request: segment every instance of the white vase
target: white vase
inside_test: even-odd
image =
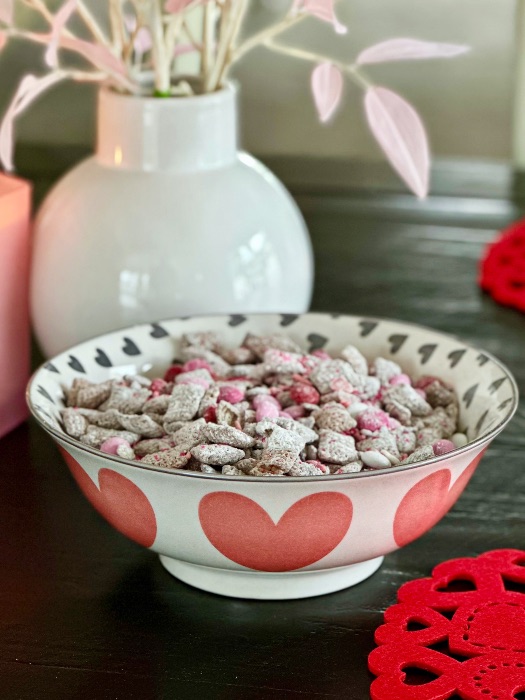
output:
[[[167,99],[132,97],[102,89],[99,97],[97,154],[81,163],[59,182],[42,205],[36,221],[31,290],[32,317],[35,332],[43,352],[49,357],[87,338],[136,323],[196,314],[267,312],[301,313],[309,308],[313,278],[312,248],[302,216],[286,189],[263,164],[237,149],[237,89],[231,84],[220,92],[196,97]]]

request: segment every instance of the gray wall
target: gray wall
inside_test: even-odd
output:
[[[369,71],[372,79],[400,92],[414,104],[426,121],[435,154],[441,156],[507,159],[511,154],[511,123],[514,82],[515,45],[514,26],[517,0],[343,0],[338,5],[338,16],[350,27],[347,36],[336,36],[327,25],[310,19],[286,35],[287,42],[350,61],[362,47],[392,36],[411,36],[426,39],[470,44],[473,50],[469,55],[451,61],[417,62],[375,67]],[[309,90],[310,64],[273,54],[261,47],[248,55],[234,73],[242,84],[242,113],[244,146],[258,154],[285,154],[379,159],[381,155],[367,131],[362,114],[362,98],[358,89],[347,83],[344,106],[331,125],[321,126],[317,121]],[[86,86],[66,85],[55,89],[41,100],[19,124],[18,135],[22,142],[91,143],[93,135],[94,89]],[[4,105],[23,71],[42,69],[41,51],[21,43],[7,49],[0,58],[0,108]],[[252,0],[253,6],[247,29],[254,30],[275,18],[270,6],[279,6],[280,0]],[[94,8],[103,8],[108,0],[90,0]],[[28,17],[19,0],[15,0],[20,16]]]

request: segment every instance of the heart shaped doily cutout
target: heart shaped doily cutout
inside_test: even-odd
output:
[[[385,611],[385,623],[376,630],[375,641],[379,646],[369,655],[369,668],[377,677],[371,687],[372,700],[447,700],[452,696],[466,700],[513,700],[525,690],[525,552],[520,550],[495,550],[474,558],[452,560],[438,565],[430,578],[414,580],[403,585],[398,592],[399,603]]]

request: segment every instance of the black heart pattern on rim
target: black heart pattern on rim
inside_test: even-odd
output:
[[[418,353],[421,357],[421,364],[426,364],[433,354],[437,348],[437,344],[425,344],[418,349]]]
[[[391,345],[390,352],[392,354],[396,354],[404,344],[408,337],[408,335],[394,334],[389,337],[388,340]]]
[[[372,333],[379,324],[373,321],[361,320],[358,325],[362,328],[360,335],[361,337],[365,337]]]
[[[466,349],[459,349],[449,353],[447,357],[450,361],[450,368],[454,368],[460,361],[466,353]]]
[[[239,314],[232,314],[228,323],[229,327],[235,327],[242,324],[247,321],[247,320],[246,316]]]
[[[112,363],[108,356],[102,349],[98,348],[97,349],[97,353],[95,357],[95,360],[100,366],[105,367],[112,367]]]
[[[150,332],[150,336],[156,339],[162,338],[168,336],[169,334],[160,324],[156,323],[152,323],[152,331]]]
[[[482,415],[478,421],[475,427],[475,431],[476,435],[478,435],[488,415],[489,411],[489,409],[487,409]]]
[[[485,364],[489,361],[489,358],[485,355],[482,353],[480,353],[477,357],[477,361],[479,365],[479,366],[483,366]]]
[[[54,418],[46,411],[41,407],[39,406],[34,406],[35,410],[38,414],[43,416],[47,418],[50,422],[54,423],[56,422]]]
[[[75,356],[71,355],[70,354],[70,359],[68,363],[68,366],[72,369],[78,372],[83,373],[85,374],[85,370],[83,366],[80,362]]]
[[[49,401],[54,404],[55,402],[54,400],[44,387],[40,385],[38,385],[37,390],[41,395]]]
[[[512,402],[512,398],[509,398],[505,400],[498,406],[498,410],[500,411],[502,411]]]
[[[294,323],[299,317],[297,314],[281,314],[282,319],[280,323],[281,326],[286,327]]]
[[[462,398],[462,399],[465,404],[466,408],[469,408],[476,393],[478,388],[479,388],[479,383],[478,383],[469,388],[465,393]]]
[[[505,381],[507,377],[503,377],[497,380],[496,380],[491,384],[489,388],[489,392],[490,394],[494,394]]]
[[[329,340],[324,336],[314,333],[312,333],[307,336],[307,340],[310,342],[310,346],[309,351],[310,353],[316,350],[322,349],[326,344]]]
[[[48,370],[49,371],[59,374],[60,374],[59,370],[55,367],[55,365],[50,362],[49,362],[45,364],[44,363],[44,368]]]
[[[122,349],[124,353],[130,356],[135,356],[141,354],[140,350],[133,340],[128,337],[124,337],[124,344]]]

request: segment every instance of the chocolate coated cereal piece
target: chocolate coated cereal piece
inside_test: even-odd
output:
[[[368,364],[366,359],[356,347],[352,345],[347,345],[340,353],[343,359],[348,362],[356,373],[364,376],[368,375]]]
[[[168,450],[146,455],[141,461],[141,463],[168,469],[183,469],[189,462],[191,455],[189,452],[185,452],[176,447]]]
[[[203,417],[192,422],[186,423],[170,436],[175,445],[188,451],[200,443],[204,441],[204,435],[203,431],[206,426],[206,423]]]
[[[246,455],[243,450],[228,445],[214,444],[200,444],[191,449],[191,453],[193,457],[201,462],[213,465],[224,465],[237,462]]]
[[[292,340],[287,336],[283,334],[273,334],[261,336],[252,334],[248,334],[244,340],[243,345],[251,350],[258,358],[262,360],[267,349],[274,349],[294,353],[301,353],[301,348]]]
[[[245,472],[239,469],[234,465],[224,465],[222,468],[222,473],[223,475],[234,476],[246,476]]]
[[[89,446],[99,448],[105,440],[111,437],[119,437],[131,444],[135,443],[140,437],[138,434],[122,430],[112,430],[90,425],[87,430],[86,433],[79,438],[81,442]]]
[[[240,430],[227,425],[220,425],[209,423],[201,429],[203,434],[210,442],[215,443],[224,444],[243,449],[251,447],[255,444],[255,440],[251,437]]]
[[[143,437],[150,438],[158,438],[164,435],[164,429],[147,414],[137,415],[131,415],[121,414],[119,418],[122,428],[138,434]]]
[[[204,396],[205,390],[202,386],[191,384],[177,384],[173,389],[165,416],[165,420],[169,422],[174,421],[190,421],[197,414],[201,400]]]
[[[161,394],[150,399],[145,403],[142,409],[144,413],[153,413],[165,415],[170,401],[170,396],[167,394]]]
[[[344,435],[327,429],[321,429],[318,450],[318,458],[325,462],[343,465],[358,460],[358,453],[355,447],[355,442],[353,437]]]
[[[62,418],[64,425],[64,427],[68,435],[75,438],[80,438],[87,430],[89,426],[87,419],[72,408],[67,408],[62,411]]]
[[[340,404],[334,403],[326,403],[323,407],[312,414],[315,419],[317,426],[322,429],[326,429],[338,432],[342,432],[350,430],[357,425],[356,421],[350,414],[347,409]]]
[[[137,389],[133,389],[121,384],[114,384],[111,388],[111,392],[105,406],[105,410],[112,409],[116,409],[119,413],[132,414],[139,413],[148,399],[151,395],[150,390],[145,388]]]
[[[173,446],[169,440],[163,439],[142,439],[134,445],[134,449],[137,456],[141,457],[170,449]]]

